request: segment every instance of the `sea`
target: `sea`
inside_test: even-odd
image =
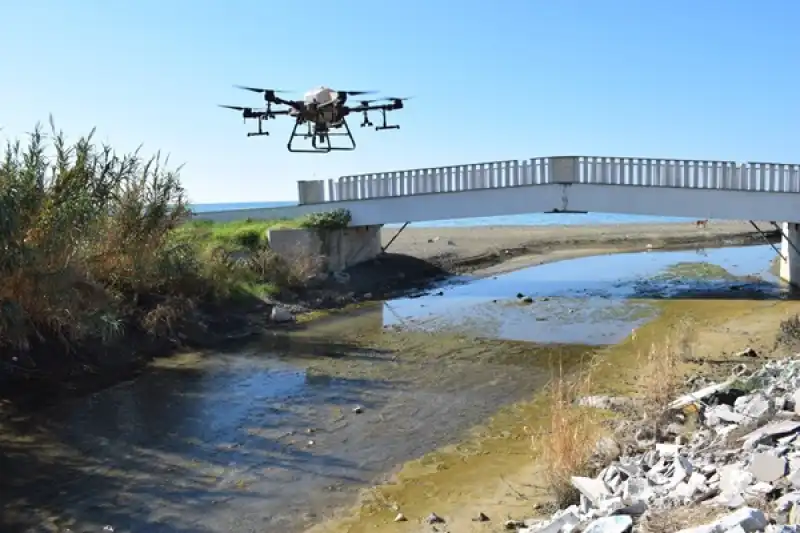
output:
[[[694,219],[675,217],[665,217],[602,213],[574,214],[572,213],[556,214],[533,213],[531,214],[472,218],[418,222],[413,223],[413,227],[460,227],[483,226],[537,226],[560,225],[589,225],[612,224],[645,223],[693,222]],[[192,204],[192,209],[197,213],[212,211],[294,206],[296,202],[287,201],[283,202],[252,202],[230,203],[208,203]],[[388,227],[397,227],[401,224],[387,224]]]

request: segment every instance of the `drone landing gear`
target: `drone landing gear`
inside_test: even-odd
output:
[[[270,135],[268,131],[263,131],[262,125],[263,121],[262,117],[259,116],[257,120],[258,127],[258,131],[256,132],[248,132],[247,135],[248,137],[259,136],[266,136]]]
[[[377,131],[385,130],[400,129],[400,125],[387,125],[386,109],[381,109],[382,117],[382,126],[376,126],[375,129]]]
[[[346,120],[342,120],[342,126],[345,132],[331,132],[330,130],[317,128],[312,131],[312,125],[308,122],[308,133],[298,133],[297,130],[301,123],[296,121],[286,148],[291,152],[302,153],[328,153],[332,151],[350,151],[355,150],[356,144]],[[299,137],[306,139],[311,139],[311,144],[312,148],[294,148],[294,140]],[[331,137],[346,137],[349,141],[349,146],[332,146],[331,141]]]

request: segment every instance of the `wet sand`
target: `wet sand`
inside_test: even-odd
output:
[[[705,227],[697,227],[695,223],[619,224],[582,226],[576,225],[532,226],[496,226],[417,228],[410,226],[403,230],[391,244],[388,251],[429,260],[457,272],[487,269],[486,275],[505,272],[554,261],[592,255],[650,249],[702,246],[709,247],[763,241],[763,237],[746,221],[712,221]],[[384,228],[382,238],[385,247],[397,233],[399,228]],[[767,221],[755,221],[762,232],[773,228]]]

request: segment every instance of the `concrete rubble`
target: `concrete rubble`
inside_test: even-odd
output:
[[[668,530],[650,528],[651,521],[680,510],[684,520],[672,530],[682,533],[707,533],[800,532],[800,358],[766,363],[753,373],[740,368],[731,379],[703,387],[674,401],[665,415],[666,425],[683,424],[683,435],[639,440],[623,455],[604,467],[595,478],[573,477],[571,482],[580,495],[580,502],[557,512],[548,519],[519,521],[519,533],[630,533]],[[594,397],[581,404],[617,408],[615,401],[605,401]],[[692,430],[684,422],[694,415]]]

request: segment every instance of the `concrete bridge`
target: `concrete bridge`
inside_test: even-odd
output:
[[[384,224],[533,213],[595,212],[687,217],[700,219],[767,220],[782,221],[781,276],[792,284],[800,284],[800,164],[612,157],[559,156],[345,176],[335,179],[298,182],[299,206],[200,213],[197,218],[225,221],[247,218],[260,219],[293,218],[310,213],[347,209],[352,215],[352,226],[379,227]]]

